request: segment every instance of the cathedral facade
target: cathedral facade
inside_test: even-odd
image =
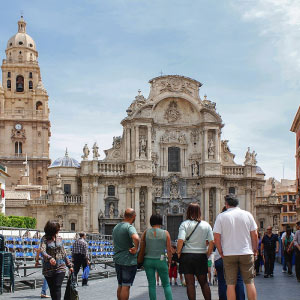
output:
[[[146,98],[139,93],[127,109],[127,115],[121,122],[123,129],[123,135],[113,138],[112,148],[105,150],[105,159],[100,159],[97,142],[89,147],[84,144],[82,159],[79,164],[67,155],[53,162],[49,169],[49,195],[47,201],[54,203],[59,192],[66,201],[77,201],[82,210],[78,218],[72,215],[73,228],[79,228],[91,232],[99,232],[103,234],[111,234],[112,228],[121,221],[126,207],[133,207],[137,214],[135,225],[139,233],[149,225],[149,218],[153,212],[163,215],[164,225],[170,232],[172,239],[176,238],[179,225],[184,219],[188,203],[195,202],[200,203],[203,219],[212,224],[224,205],[224,196],[229,193],[235,193],[239,199],[241,207],[255,214],[255,202],[257,196],[262,196],[264,183],[264,174],[257,164],[255,151],[246,151],[244,166],[234,163],[235,155],[230,151],[227,140],[221,140],[222,119],[216,110],[216,104],[208,100],[205,95],[203,101],[199,95],[201,83],[193,79],[176,75],[156,77],[150,81],[150,95]],[[68,214],[68,204],[62,217],[67,228],[71,230]],[[72,169],[75,175],[70,176]]]
[[[47,192],[29,198],[24,194],[21,200],[12,194],[7,207],[10,213],[32,216],[37,218],[38,229],[42,229],[47,219],[57,219],[65,230],[111,234],[113,227],[122,220],[126,207],[133,207],[137,214],[135,225],[139,233],[149,226],[149,219],[152,213],[163,215],[164,227],[170,231],[172,239],[176,239],[179,225],[184,219],[188,203],[195,202],[200,203],[203,219],[212,224],[224,205],[224,196],[229,193],[235,193],[240,200],[240,207],[255,214],[255,201],[257,196],[262,196],[264,183],[264,172],[257,166],[256,153],[248,148],[243,166],[234,162],[235,155],[230,151],[227,140],[222,140],[222,119],[216,110],[216,104],[205,97],[201,99],[199,93],[202,84],[194,79],[176,75],[160,76],[150,80],[150,92],[147,99],[139,92],[128,108],[122,122],[123,132],[121,136],[113,137],[112,147],[106,150],[104,159],[100,157],[97,142],[93,145],[84,145],[81,163],[70,157],[67,153],[54,161],[48,169],[50,125],[48,117],[47,93],[42,85],[34,42],[28,39],[24,52],[18,38],[14,37],[9,42],[6,52],[7,57],[2,66],[4,94],[0,89],[1,113],[1,124],[0,129],[6,137],[6,143],[0,147],[0,159],[13,174],[12,178],[17,178],[20,174],[14,174],[14,164],[25,162],[27,169],[24,176],[28,179],[28,185],[17,185],[20,194],[28,190],[31,184],[47,184]],[[19,23],[19,33],[24,34],[26,23],[22,19]],[[24,117],[14,113],[19,110],[24,112]],[[25,112],[30,110],[30,118],[25,117]],[[28,162],[23,158],[26,152],[28,157]],[[20,142],[23,151],[17,149]]]

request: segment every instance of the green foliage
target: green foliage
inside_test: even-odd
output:
[[[15,216],[6,216],[0,213],[0,226],[7,227],[23,228],[34,229],[36,228],[36,219],[31,217]]]

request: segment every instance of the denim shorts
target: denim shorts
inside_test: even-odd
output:
[[[117,275],[118,285],[121,286],[132,286],[137,270],[137,265],[130,266],[126,266],[117,264],[115,264],[115,267]]]

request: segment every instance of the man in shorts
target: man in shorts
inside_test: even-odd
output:
[[[257,252],[258,241],[257,230],[257,226],[251,213],[248,212],[237,207],[239,202],[235,195],[230,194],[225,197],[225,204],[227,211],[220,214],[217,217],[214,228],[214,237],[215,243],[220,255],[223,259],[226,283],[227,283],[227,300],[236,300],[236,295],[235,288],[237,280],[238,271],[239,268],[246,287],[248,300],[257,300],[256,289],[254,283],[254,256]]]
[[[136,274],[137,268],[137,253],[139,245],[140,240],[136,230],[134,226],[132,225],[135,221],[136,215],[135,211],[131,208],[127,208],[124,215],[124,220],[120,223],[115,226],[112,234],[115,254],[114,255],[115,268],[116,270],[118,283],[117,296],[118,300],[129,300],[129,290],[133,283]]]

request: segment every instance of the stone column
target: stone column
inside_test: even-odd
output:
[[[221,211],[221,192],[220,188],[216,188],[216,218]]]
[[[135,145],[136,149],[135,147],[136,151],[136,159],[139,159],[139,127],[138,125],[134,128],[136,128],[136,135],[135,137],[136,139]]]
[[[219,143],[219,139],[218,135],[219,131],[217,128],[215,131],[215,142],[214,140],[215,146],[215,159],[216,161],[220,161],[220,154]]]
[[[148,135],[147,140],[147,152],[148,160],[151,161],[151,146],[152,142],[151,133],[151,126],[147,126]]]
[[[207,222],[209,222],[209,188],[204,188],[204,220]]]
[[[131,207],[131,190],[132,189],[128,188],[126,190],[126,204],[125,211],[126,209]]]
[[[206,129],[204,129],[204,136],[203,147],[204,145],[203,150],[203,154],[204,158],[203,161],[208,161],[208,130]]]
[[[135,207],[134,208],[136,213],[136,217],[134,225],[138,233],[139,231],[140,233],[140,203],[139,205],[140,199],[139,200],[140,192],[140,187],[135,187],[135,201],[134,205]]]
[[[127,161],[130,161],[130,153],[131,149],[130,140],[130,128],[126,128],[126,149]]]
[[[251,212],[251,191],[250,189],[246,189],[245,194],[245,209],[250,212]]]
[[[97,233],[98,231],[98,213],[100,209],[99,210],[98,195],[98,183],[94,183],[93,190],[93,196],[91,202],[91,212],[90,210],[91,216],[91,229],[93,233]]]
[[[152,214],[152,188],[147,187],[147,197],[146,214],[146,225],[149,229],[150,225],[150,218]]]

